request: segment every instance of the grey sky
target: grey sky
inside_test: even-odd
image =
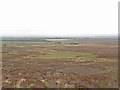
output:
[[[114,35],[118,33],[118,26],[117,22],[118,18],[118,14],[117,10],[118,0],[1,0],[0,3],[0,30],[3,36],[47,36],[45,35],[52,36],[72,36],[97,35],[106,35],[106,34],[110,35]]]

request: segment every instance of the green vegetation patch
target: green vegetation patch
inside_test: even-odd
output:
[[[57,58],[74,58],[78,55],[80,54],[78,53],[73,52],[61,51],[56,51],[52,52],[47,52],[47,54],[43,56],[44,55],[40,55],[40,57],[47,59],[49,59],[54,58],[52,59]]]
[[[75,57],[74,60],[77,61],[94,61],[98,59],[97,57],[96,59],[96,55],[90,54],[82,54],[80,55]]]

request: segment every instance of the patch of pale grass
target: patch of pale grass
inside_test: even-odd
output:
[[[7,79],[6,78],[5,83],[11,84],[13,82],[9,79]]]
[[[26,81],[26,79],[20,79],[15,86],[17,88],[22,88],[22,83]]]
[[[26,46],[17,46],[15,47],[20,47],[21,48]]]
[[[16,55],[18,53],[12,52],[10,53],[8,54],[10,55]]]

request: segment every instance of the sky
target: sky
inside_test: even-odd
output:
[[[117,35],[118,33],[118,1],[120,0],[0,0],[0,32],[2,36],[50,36],[85,36],[110,35]]]

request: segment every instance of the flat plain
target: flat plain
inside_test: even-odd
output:
[[[3,41],[2,46],[2,84],[3,88],[117,88],[118,86],[118,43],[116,39],[98,39],[82,38],[80,39],[73,39],[57,41],[51,41],[47,42],[43,41],[42,42],[22,41]]]

